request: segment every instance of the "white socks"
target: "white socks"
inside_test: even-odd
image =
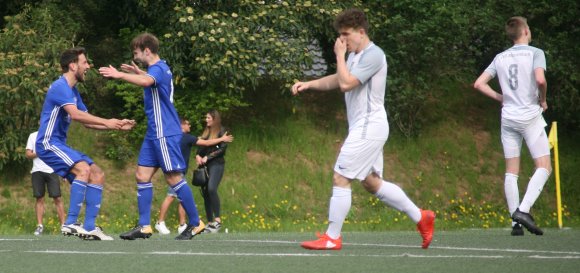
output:
[[[329,207],[329,225],[326,233],[330,238],[335,239],[339,238],[344,221],[350,209],[352,200],[352,190],[350,189],[338,187],[334,186],[333,189]]]
[[[530,180],[525,194],[521,204],[520,203],[519,210],[525,213],[529,213],[530,209],[533,205],[539,196],[546,182],[550,175],[547,169],[542,168],[538,168]]]
[[[511,217],[519,205],[520,200],[519,197],[519,190],[517,181],[519,176],[511,173],[505,173],[504,187],[505,195],[507,203],[510,216]],[[516,223],[512,221],[512,228]]]
[[[379,190],[375,193],[375,196],[384,203],[396,209],[405,213],[409,216],[411,220],[417,223],[421,220],[421,212],[419,208],[408,198],[402,189],[398,186],[394,184],[389,182],[383,181],[381,186]]]

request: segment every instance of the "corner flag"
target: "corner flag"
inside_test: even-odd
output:
[[[559,163],[558,147],[557,128],[557,122],[552,122],[552,125],[549,134],[548,138],[550,146],[554,151],[554,166],[555,174],[556,188],[557,210],[558,224],[559,228],[563,228],[562,217],[561,194],[560,184]]]

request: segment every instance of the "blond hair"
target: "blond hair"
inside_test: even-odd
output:
[[[213,139],[218,138],[221,130],[222,125],[221,124],[221,116],[219,112],[214,109],[207,112],[212,118],[213,120],[213,125],[210,127],[207,126],[205,127],[201,137],[203,139]]]
[[[519,16],[514,16],[516,17],[511,17],[506,23],[505,30],[506,28],[506,34],[509,39],[513,41],[515,41],[519,39],[521,35],[523,29],[528,28],[527,19],[523,17]]]

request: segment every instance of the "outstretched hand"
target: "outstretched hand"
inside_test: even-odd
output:
[[[105,125],[105,127],[108,129],[116,129],[118,130],[122,128],[125,123],[124,121],[118,119],[113,118],[106,120]]]
[[[108,67],[103,67],[99,68],[99,72],[102,76],[106,77],[113,78],[117,79],[121,77],[121,72],[120,72],[115,68],[113,66],[109,65]]]
[[[124,131],[128,131],[132,129],[133,129],[136,124],[135,120],[123,119],[122,122],[124,122],[124,125],[119,129]]]
[[[123,64],[121,65],[121,69],[125,72],[135,74],[142,74],[144,73],[133,60],[130,65],[128,64]]]

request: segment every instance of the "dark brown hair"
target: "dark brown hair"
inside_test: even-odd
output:
[[[63,73],[65,73],[69,71],[69,64],[78,62],[80,54],[86,54],[86,52],[85,48],[81,47],[74,47],[76,48],[71,48],[66,50],[61,54],[60,59],[60,65]]]
[[[131,50],[137,49],[138,48],[143,51],[148,47],[152,54],[157,54],[159,49],[159,41],[156,36],[150,33],[142,33],[134,38],[131,42],[130,47],[131,45]]]
[[[368,33],[369,24],[363,11],[355,8],[351,8],[343,11],[337,16],[334,22],[334,27],[338,32],[341,28],[345,28],[364,29]]]

